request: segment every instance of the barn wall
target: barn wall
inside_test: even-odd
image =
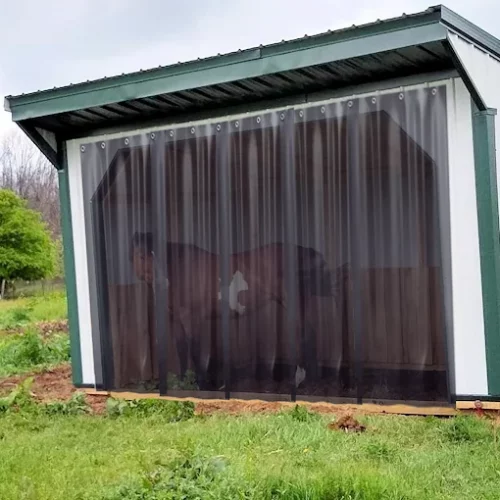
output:
[[[93,352],[91,310],[90,303],[89,280],[84,210],[84,202],[80,156],[80,145],[75,141],[70,141],[67,146],[68,156],[68,177],[71,205],[71,215],[73,235],[77,300],[80,336],[82,372],[82,384],[95,384],[95,376]]]
[[[449,33],[450,40],[457,52],[479,93],[488,107],[496,109],[500,112],[500,61],[488,53],[454,33]],[[496,144],[500,146],[500,128],[497,117],[496,136]],[[498,166],[500,163],[500,149],[497,145],[496,159]],[[497,185],[500,185],[500,169],[497,167]]]
[[[459,80],[449,80],[448,113],[450,152],[450,177],[449,181],[451,210],[452,281],[453,289],[453,320],[455,332],[454,355],[456,366],[456,394],[486,394],[487,391],[482,314],[481,281],[479,269],[479,251],[477,243],[477,219],[475,210],[470,211],[470,206],[475,207],[472,137],[470,110],[470,99],[464,86]],[[91,320],[91,294],[89,290],[88,243],[85,236],[86,227],[84,216],[85,201],[83,197],[82,167],[80,160],[80,146],[89,141],[94,142],[97,138],[86,138],[68,143],[69,169],[69,180],[71,196],[71,212],[74,236],[76,274],[82,359],[83,384],[95,384],[92,337],[92,328],[97,329],[98,325],[96,319]],[[107,135],[103,139],[130,137],[130,133]],[[123,284],[133,283],[135,279],[131,274]],[[410,265],[413,258],[408,254],[408,261],[400,264]],[[144,129],[132,133],[145,133]],[[376,262],[380,267],[384,262]]]
[[[450,86],[448,110],[449,116],[449,173],[452,275],[455,376],[455,391],[457,395],[488,395],[484,326],[479,244],[472,129],[471,98],[463,82],[459,79],[454,79]]]

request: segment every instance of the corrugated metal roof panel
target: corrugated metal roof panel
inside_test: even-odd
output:
[[[451,69],[453,64],[440,44],[430,44],[424,47],[410,47],[390,52],[314,66],[227,83],[136,99],[54,115],[49,123],[42,117],[37,120],[38,124],[52,130],[67,129],[68,125],[74,128],[77,133],[92,127],[97,128],[140,120],[145,121],[169,116],[173,117],[186,112],[255,101],[282,96],[340,88],[344,86],[397,76],[406,76],[417,73]]]
[[[447,9],[438,6],[419,13],[342,29],[213,57],[59,88],[5,99],[8,108],[12,111],[14,120],[50,130],[68,137],[81,135],[94,128],[112,127],[119,123],[174,117],[182,113],[305,93],[338,88],[375,80],[453,68],[453,61],[444,45],[448,29],[455,29],[478,39],[482,46],[500,52],[500,42]]]

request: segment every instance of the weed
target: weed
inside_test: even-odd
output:
[[[174,373],[169,373],[167,377],[167,387],[172,390],[198,390],[199,388],[196,382],[196,377],[195,373],[191,370],[187,370],[183,379],[181,381]]]
[[[62,292],[53,292],[42,296],[38,296],[27,299],[23,298],[12,300],[4,300],[0,301],[0,331],[10,330],[19,331],[23,331],[28,327],[33,327],[35,323],[42,321],[51,321],[64,320],[67,315],[66,295]]]
[[[58,401],[47,403],[41,406],[41,410],[46,414],[50,416],[57,415],[79,415],[89,413],[90,408],[86,400],[86,395],[81,392],[75,392],[69,401],[65,402]]]
[[[35,404],[31,391],[31,387],[33,383],[33,378],[27,378],[13,389],[7,397],[0,398],[0,414],[2,413],[26,411],[33,411]]]
[[[7,331],[16,329],[23,326],[27,325],[30,321],[30,314],[32,310],[30,307],[13,307],[7,311],[4,315],[0,324],[0,328]]]
[[[309,411],[306,406],[297,404],[288,414],[294,420],[300,422],[309,422],[312,420],[316,420],[320,417],[314,413]]]
[[[483,421],[475,417],[467,415],[460,415],[449,420],[444,427],[444,434],[447,440],[453,443],[475,442],[487,439],[492,439],[492,429]]]
[[[185,401],[168,401],[157,399],[122,400],[110,398],[107,401],[107,413],[109,417],[128,416],[147,417],[156,416],[168,422],[177,422],[191,419],[194,415],[194,403]]]
[[[69,335],[63,334],[53,335],[43,340],[39,334],[31,330],[24,334],[20,335],[16,335],[0,338],[0,377],[20,374],[26,372],[34,371],[54,366],[68,361],[70,357]]]
[[[378,461],[386,461],[390,460],[394,458],[396,454],[395,450],[390,444],[382,442],[368,442],[364,447],[364,452],[366,456],[370,459]]]
[[[226,474],[228,465],[227,460],[223,457],[204,457],[196,455],[184,457],[167,465],[162,465],[144,473],[138,480],[122,485],[105,497],[108,500],[131,499],[151,500],[170,499],[185,499],[228,498],[235,499],[260,498],[250,494],[251,488],[243,478],[228,478]]]

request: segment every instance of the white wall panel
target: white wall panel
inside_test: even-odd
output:
[[[95,378],[93,352],[92,332],[87,253],[86,235],[85,228],[83,191],[79,144],[73,141],[67,143],[68,161],[68,178],[70,194],[71,212],[75,266],[78,313],[81,351],[82,379],[82,384],[95,384]]]
[[[448,96],[449,152],[449,180],[451,243],[453,312],[455,376],[456,391],[457,395],[488,395],[484,326],[477,211],[472,126],[471,103],[470,95],[461,79],[453,79]]]

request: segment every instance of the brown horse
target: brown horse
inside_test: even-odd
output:
[[[291,299],[290,290],[294,292],[296,300],[294,310],[300,336],[297,340],[298,364],[296,371],[296,384],[300,383],[305,377],[306,372],[314,371],[315,358],[313,341],[304,334],[305,310],[308,299],[314,296],[337,298],[340,291],[340,273],[344,266],[334,271],[330,270],[322,255],[314,249],[295,245],[287,249],[283,243],[273,243],[251,250],[230,255],[228,264],[230,280],[224,287],[220,279],[221,257],[191,244],[167,243],[161,246],[164,259],[160,259],[154,253],[152,233],[135,233],[131,245],[131,258],[136,276],[150,285],[163,286],[166,290],[168,310],[172,318],[181,324],[184,335],[175,338],[183,376],[187,365],[188,351],[190,351],[195,367],[199,368],[199,362],[196,358],[198,341],[194,325],[197,321],[220,316],[222,311],[222,299],[227,302],[230,313],[235,316],[244,316],[273,301],[287,309]],[[286,250],[292,251],[291,268],[287,269]]]

